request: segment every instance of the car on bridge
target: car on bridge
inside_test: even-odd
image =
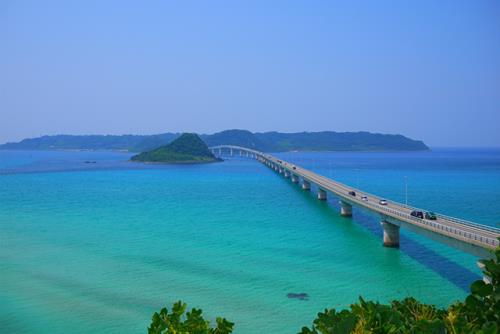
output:
[[[368,201],[368,197],[364,195],[360,198],[364,201]]]
[[[410,214],[412,216],[420,219],[424,219],[424,215],[422,211],[413,210]]]
[[[425,219],[432,220],[437,220],[437,217],[435,213],[433,212],[426,212],[425,215]]]
[[[356,195],[357,194],[353,191],[349,191],[348,194],[355,197]]]
[[[379,202],[380,205],[387,205],[388,204],[387,200],[383,199],[380,199]]]

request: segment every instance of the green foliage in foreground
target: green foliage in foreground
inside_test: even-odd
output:
[[[388,305],[370,301],[366,301],[361,298],[358,303],[351,305],[350,309],[338,312],[334,309],[327,309],[315,319],[311,328],[303,327],[300,334],[342,334],[346,333],[365,334],[371,333],[376,334],[409,333],[421,334],[432,333],[451,333],[455,334],[464,333],[491,334],[498,333],[500,329],[500,247],[496,248],[493,259],[481,261],[484,266],[484,273],[491,279],[491,283],[487,284],[482,280],[475,281],[471,286],[471,294],[462,302],[458,302],[452,305],[447,309],[440,309],[432,305],[423,304],[413,298],[406,298],[401,301],[393,301]]]
[[[338,312],[334,309],[327,309],[318,315],[311,328],[303,327],[299,334],[402,334],[406,333],[421,334],[439,334],[443,333],[460,334],[498,334],[500,329],[500,247],[496,248],[492,259],[479,261],[485,266],[483,270],[486,276],[490,278],[490,283],[479,280],[471,284],[471,294],[462,302],[458,302],[445,309],[440,309],[433,305],[423,304],[413,298],[406,298],[401,301],[393,301],[388,305],[370,301],[366,301],[360,297],[359,302],[351,305],[350,309]],[[234,324],[222,318],[217,318],[217,328],[211,328],[209,322],[203,319],[201,310],[194,309],[183,317],[186,307],[184,303],[176,302],[170,315],[165,308],[154,314],[148,334],[201,334],[212,333],[221,334],[232,333]]]
[[[212,328],[209,322],[204,319],[202,315],[202,310],[194,309],[184,315],[187,305],[179,301],[174,304],[170,313],[164,307],[159,313],[155,313],[152,318],[152,322],[148,330],[148,334],[227,334],[232,333],[234,324],[223,318],[216,318],[216,327]]]

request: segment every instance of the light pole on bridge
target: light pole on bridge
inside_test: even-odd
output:
[[[405,188],[405,205],[408,205],[408,177],[406,176],[404,176]]]
[[[359,189],[359,175],[360,169],[355,169],[356,175],[356,188]]]

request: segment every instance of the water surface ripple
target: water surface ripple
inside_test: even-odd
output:
[[[33,333],[66,333],[69,327],[74,333],[144,333],[154,311],[179,299],[202,308],[210,319],[222,315],[237,323],[235,333],[295,333],[326,307],[342,308],[357,300],[358,296],[383,301],[410,296],[443,306],[464,297],[471,281],[480,276],[473,257],[404,230],[400,250],[383,248],[378,218],[368,212],[354,209],[354,219],[340,218],[334,198],[325,204],[255,161],[235,157],[222,163],[194,166],[147,166],[127,162],[128,154],[108,152],[52,152],[0,151],[0,332]],[[399,201],[404,201],[404,176],[408,177],[409,203],[495,227],[500,215],[500,150],[435,150],[421,153],[282,153],[278,155],[338,180]],[[288,298],[289,294],[307,294],[308,298]],[[96,164],[85,164],[86,160],[95,160]]]

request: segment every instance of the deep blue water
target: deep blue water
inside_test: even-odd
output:
[[[146,165],[127,162],[130,154],[111,152],[0,151],[0,332],[33,333],[66,333],[69,327],[75,333],[143,333],[153,312],[180,299],[203,309],[210,319],[220,315],[236,322],[236,333],[295,333],[325,307],[346,307],[360,296],[386,301],[411,295],[443,307],[466,295],[468,285],[479,276],[474,257],[404,230],[400,250],[383,248],[378,217],[355,208],[353,219],[339,217],[335,199],[323,203],[255,161],[236,157],[217,164],[172,166]],[[500,222],[500,149],[436,149],[429,152],[387,153],[333,152],[276,154],[284,158],[338,180],[397,201],[405,202],[404,180],[407,176],[409,204],[493,226]],[[306,301],[287,298],[287,294],[305,292],[311,297]]]

